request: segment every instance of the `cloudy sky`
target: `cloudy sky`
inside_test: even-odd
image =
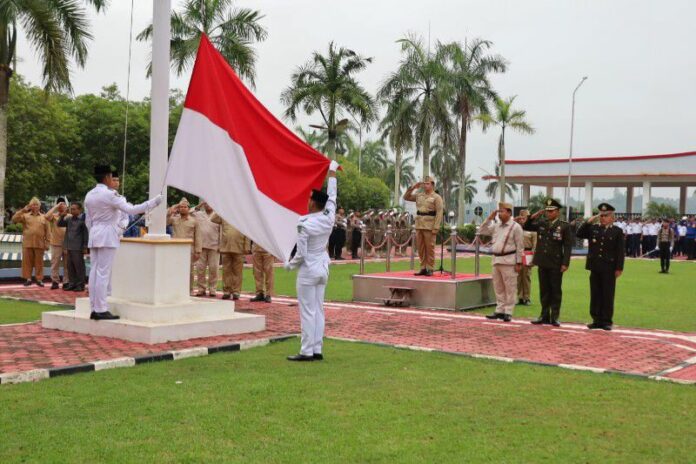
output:
[[[501,96],[519,95],[516,100],[538,132],[532,136],[509,134],[506,145],[510,160],[568,156],[572,92],[583,75],[589,78],[578,93],[574,153],[578,156],[666,153],[696,149],[696,55],[694,51],[693,20],[696,16],[696,2],[688,0],[574,0],[426,0],[238,0],[236,5],[258,9],[264,14],[263,24],[268,30],[268,40],[258,45],[257,96],[279,118],[284,109],[278,100],[294,68],[307,60],[313,50],[325,50],[330,40],[374,58],[374,62],[359,78],[370,91],[375,91],[386,75],[396,67],[401,54],[395,41],[409,31],[427,35],[430,23],[432,41],[460,41],[477,36],[493,41],[495,50],[509,60],[508,72],[492,79]],[[94,36],[86,68],[73,71],[75,93],[98,93],[102,86],[115,82],[126,89],[130,0],[112,0],[106,14],[91,15]],[[496,130],[484,134],[475,129],[469,147],[471,172],[476,178],[493,169],[496,152]],[[149,82],[144,75],[149,46],[135,41],[131,87],[132,98],[139,99],[149,94]],[[19,44],[19,72],[35,83],[40,83],[40,69],[27,42]],[[136,34],[151,22],[152,0],[135,0],[134,25]],[[172,86],[185,91],[190,75],[172,76]],[[319,121],[317,116],[301,118],[300,125]],[[173,0],[174,8],[183,2]]]

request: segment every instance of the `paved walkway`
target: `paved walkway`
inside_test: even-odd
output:
[[[327,322],[326,335],[330,337],[419,349],[449,352],[510,362],[526,362],[599,372],[612,372],[696,384],[696,333],[687,333],[618,327],[612,332],[590,331],[580,324],[565,324],[560,328],[534,326],[522,319],[507,323],[490,321],[477,314],[405,308],[388,308],[370,304],[326,303]],[[152,345],[44,329],[37,323],[0,325],[0,381],[14,373],[78,365],[126,357],[136,357],[200,347],[207,348],[297,334],[300,330],[296,301],[291,298],[276,297],[273,304],[250,303],[246,297],[238,303],[236,310],[266,315],[268,330],[256,334],[214,337]],[[0,288],[0,296],[64,304],[73,304],[76,293],[3,284]]]

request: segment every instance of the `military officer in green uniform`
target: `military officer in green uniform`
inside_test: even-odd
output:
[[[599,214],[591,217],[579,227],[577,237],[589,240],[589,246],[586,264],[586,269],[590,271],[590,287],[591,291],[590,306],[590,313],[593,321],[587,328],[596,329],[611,330],[613,322],[614,303],[616,280],[623,272],[625,252],[625,241],[623,231],[618,227],[614,225],[614,207],[606,203],[601,203],[599,207]],[[599,218],[599,224],[595,223]]]
[[[537,232],[538,238],[533,264],[537,266],[542,310],[539,318],[531,322],[535,324],[549,324],[560,327],[559,319],[562,296],[562,276],[569,267],[573,240],[572,231],[568,223],[559,219],[561,204],[555,200],[550,198],[545,201],[545,208],[533,214],[523,226],[524,230]],[[540,218],[541,213],[545,213],[545,218]]]

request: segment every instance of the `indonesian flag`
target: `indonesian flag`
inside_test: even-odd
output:
[[[169,161],[166,184],[202,197],[220,216],[277,258],[287,261],[296,242],[296,228],[299,217],[307,213],[307,206],[311,189],[321,189],[330,161],[291,132],[260,103],[244,85],[220,53],[215,49],[206,36],[202,35],[181,118]]]

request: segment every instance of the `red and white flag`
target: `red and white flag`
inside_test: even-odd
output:
[[[223,57],[203,34],[201,39],[183,111],[169,160],[166,184],[201,197],[224,219],[276,257],[287,261],[296,241],[296,227],[299,216],[307,213],[307,203],[312,188],[321,189],[330,161],[291,132],[266,109],[244,85]]]

